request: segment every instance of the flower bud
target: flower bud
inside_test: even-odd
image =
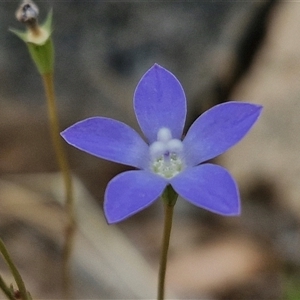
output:
[[[25,32],[13,29],[9,29],[14,33],[27,44],[30,54],[36,65],[40,73],[43,74],[53,72],[54,58],[54,51],[51,37],[52,31],[52,11],[50,11],[46,20],[44,24],[40,26],[37,19],[39,12],[37,5],[31,0],[23,0],[23,1],[16,12],[16,16],[17,20],[26,25],[27,29]]]
[[[39,10],[37,6],[30,0],[24,0],[21,4],[16,12],[16,17],[18,21],[27,24],[36,23],[39,12]]]

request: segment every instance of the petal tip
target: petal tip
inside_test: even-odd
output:
[[[230,209],[229,211],[222,214],[222,215],[230,217],[230,216],[234,217],[235,216],[240,216],[241,214],[241,206],[239,203],[238,206]]]
[[[172,76],[174,76],[173,74],[165,68],[157,63],[154,63],[148,70],[145,74],[146,75],[147,73],[156,72],[164,72],[170,74],[172,74]]]
[[[122,218],[116,218],[112,216],[108,216],[110,215],[104,210],[104,214],[106,219],[106,221],[108,225],[112,225],[122,221],[129,217],[131,216],[127,216]]]
[[[62,131],[61,130],[60,135],[61,137],[66,140],[66,136],[67,132],[68,129],[66,129]]]

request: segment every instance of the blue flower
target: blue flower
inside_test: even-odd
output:
[[[215,106],[204,113],[194,122],[183,139],[182,138],[186,115],[186,99],[182,86],[174,75],[159,65],[155,64],[145,74],[140,81],[135,91],[133,103],[136,117],[147,142],[133,129],[124,123],[105,117],[92,117],[75,124],[61,133],[62,137],[70,144],[83,151],[104,159],[131,166],[137,169],[124,172],[116,176],[109,182],[105,193],[104,210],[108,223],[115,223],[123,220],[147,207],[157,199],[169,184],[183,198],[197,206],[218,214],[228,216],[240,214],[240,199],[237,184],[227,170],[217,165],[205,162],[225,152],[244,137],[257,120],[262,110],[262,106],[248,103],[234,102],[229,102]]]

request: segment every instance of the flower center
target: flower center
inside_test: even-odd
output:
[[[173,177],[182,171],[185,165],[182,157],[183,147],[182,141],[178,139],[173,139],[171,132],[168,128],[160,128],[157,134],[157,140],[151,144],[149,148],[151,160],[151,164],[150,169],[155,173],[169,179]]]

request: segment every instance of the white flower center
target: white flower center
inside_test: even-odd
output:
[[[157,140],[151,144],[149,148],[151,160],[151,165],[150,167],[153,172],[166,178],[171,178],[181,172],[185,166],[182,156],[183,149],[183,145],[181,140],[177,139],[173,139],[171,132],[168,128],[160,128],[157,134]]]

